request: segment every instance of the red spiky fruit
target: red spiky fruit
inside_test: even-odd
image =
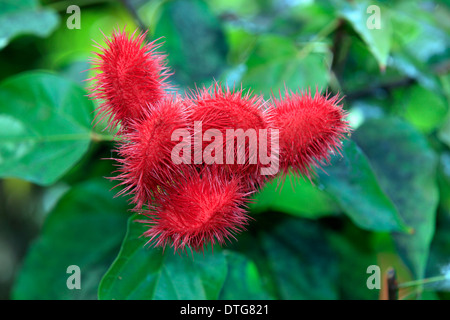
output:
[[[155,104],[149,105],[143,119],[130,121],[130,131],[124,134],[117,150],[120,158],[116,159],[120,164],[119,175],[113,179],[120,181],[124,188],[119,194],[132,194],[132,203],[136,204],[136,210],[140,210],[144,204],[152,202],[152,198],[159,193],[162,186],[172,181],[181,167],[172,162],[172,151],[176,145],[182,143],[177,140],[172,141],[172,135],[175,130],[179,129],[189,133],[188,128],[189,114],[182,100],[173,96],[168,96]]]
[[[101,103],[97,110],[97,118],[108,118],[108,126],[114,128],[120,123],[123,130],[127,132],[130,121],[141,119],[146,116],[147,106],[155,103],[166,95],[165,90],[170,88],[170,84],[166,83],[169,73],[165,60],[166,56],[156,51],[160,46],[156,41],[145,43],[146,33],[140,33],[136,35],[136,31],[130,35],[125,31],[114,31],[111,37],[105,40],[105,47],[95,46],[100,49],[100,53],[95,53],[98,57],[92,60],[94,70],[99,71],[96,75],[88,80],[93,82],[90,88],[92,98],[99,99]]]
[[[286,90],[285,97],[278,99],[274,98],[274,106],[267,111],[271,114],[271,127],[279,129],[280,167],[284,173],[288,173],[289,169],[298,174],[310,177],[316,167],[329,162],[330,157],[333,152],[340,152],[341,145],[341,141],[350,130],[348,123],[345,119],[346,113],[343,109],[338,96],[331,96],[327,94],[323,97],[317,89],[313,97],[310,92],[290,93]]]
[[[245,192],[240,183],[240,179],[223,170],[219,167],[206,167],[200,172],[194,170],[187,172],[179,182],[166,190],[165,194],[159,197],[159,206],[144,214],[151,219],[141,221],[151,226],[143,235],[150,238],[148,242],[156,246],[165,247],[170,244],[175,250],[185,251],[187,249],[198,251],[205,249],[210,244],[217,243],[221,244],[233,237],[235,233],[244,230],[249,218],[245,210],[245,206],[249,193]]]
[[[215,83],[208,88],[203,88],[196,91],[191,99],[192,105],[192,121],[196,121],[201,122],[203,141],[205,138],[205,133],[212,129],[220,132],[222,136],[223,146],[221,159],[225,167],[233,172],[246,176],[245,180],[250,188],[261,186],[266,177],[260,173],[261,164],[258,157],[260,129],[268,129],[265,114],[265,102],[261,96],[251,94],[250,92],[244,93],[242,89],[238,90],[231,90],[227,87],[223,88],[219,83]],[[245,150],[243,141],[239,142],[237,136],[231,137],[227,135],[227,129],[233,129],[237,133],[240,128],[242,133],[250,134],[245,138]],[[203,163],[205,163],[205,150],[211,142],[204,141],[201,150],[194,150],[194,160],[203,158]],[[227,150],[227,142],[234,148],[234,157],[230,157],[231,154]],[[245,157],[245,161],[238,161],[238,154],[242,150]],[[254,130],[255,135],[251,135],[249,129]],[[200,132],[193,132],[194,137]],[[211,153],[215,157],[215,151]],[[201,156],[197,151],[202,152]],[[253,144],[254,148],[249,148]]]

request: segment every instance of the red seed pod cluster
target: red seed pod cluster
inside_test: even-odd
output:
[[[322,95],[317,91],[313,97],[310,92],[288,93],[266,100],[261,96],[224,86],[216,82],[209,87],[198,88],[183,96],[174,94],[168,81],[169,73],[165,60],[166,56],[156,51],[161,46],[156,42],[145,43],[146,33],[128,35],[125,31],[115,31],[93,61],[93,68],[98,73],[92,78],[91,97],[100,101],[96,117],[108,119],[109,128],[117,131],[118,174],[114,178],[122,188],[119,194],[129,194],[135,211],[148,218],[141,221],[150,227],[143,235],[155,246],[170,246],[177,250],[202,250],[210,244],[222,244],[244,229],[250,219],[245,208],[251,196],[278,175],[287,175],[290,171],[310,178],[316,167],[329,162],[331,152],[339,152],[341,141],[350,130],[338,96]]]

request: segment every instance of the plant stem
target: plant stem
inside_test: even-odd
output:
[[[112,141],[116,138],[115,137],[114,135],[106,134],[101,134],[94,132],[92,132],[91,135],[91,139],[96,142],[111,141]]]
[[[339,20],[333,20],[318,32],[314,38],[309,43],[298,52],[298,56],[299,58],[303,58],[307,56],[313,49],[316,43],[321,41],[327,36],[335,30],[339,25]]]
[[[399,284],[398,287],[399,288],[405,288],[410,287],[423,285],[446,280],[446,276],[444,275],[439,275],[441,276],[437,276],[423,279],[415,280]]]
[[[382,84],[376,85],[371,87],[356,91],[347,93],[345,98],[348,100],[353,100],[364,97],[373,95],[377,90],[382,89],[389,91],[396,88],[402,87],[406,87],[415,83],[415,79],[409,78],[410,77],[405,77],[405,78],[398,80]]]

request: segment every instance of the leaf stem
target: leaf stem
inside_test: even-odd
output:
[[[339,20],[335,19],[336,20],[333,20],[318,32],[315,37],[311,41],[298,52],[298,56],[299,58],[303,58],[307,56],[313,49],[316,44],[316,43],[321,41],[327,36],[335,30],[339,25]]]
[[[423,285],[446,280],[446,276],[444,275],[439,275],[441,276],[437,276],[423,279],[415,280],[399,284],[398,287],[399,288],[405,288]]]
[[[101,134],[94,132],[92,132],[91,135],[91,139],[96,142],[111,141],[113,141],[115,139],[114,135],[106,134]]]

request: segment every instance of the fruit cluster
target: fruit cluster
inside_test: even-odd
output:
[[[252,195],[277,176],[291,173],[311,177],[317,167],[329,162],[331,152],[339,152],[341,141],[350,130],[345,118],[346,114],[337,96],[321,95],[317,90],[313,96],[309,90],[294,93],[286,89],[283,95],[266,100],[261,96],[227,87],[215,82],[209,87],[197,88],[183,95],[176,94],[168,80],[170,73],[166,63],[166,56],[157,51],[161,45],[154,41],[147,44],[145,33],[130,35],[124,31],[117,31],[105,40],[105,44],[92,62],[96,75],[92,78],[91,97],[100,100],[96,120],[107,119],[110,129],[117,131],[119,173],[115,178],[123,188],[118,194],[130,194],[135,210],[148,218],[143,220],[149,227],[145,234],[149,243],[159,246],[171,246],[176,250],[194,249],[203,250],[208,244],[223,243],[245,228],[249,218],[245,207]],[[262,145],[275,163],[269,164],[277,169],[262,175],[262,169],[268,169],[268,162],[257,156],[257,148],[261,152]],[[246,133],[240,141],[237,135],[228,137],[230,130]],[[191,142],[197,138],[201,142],[193,147]]]

